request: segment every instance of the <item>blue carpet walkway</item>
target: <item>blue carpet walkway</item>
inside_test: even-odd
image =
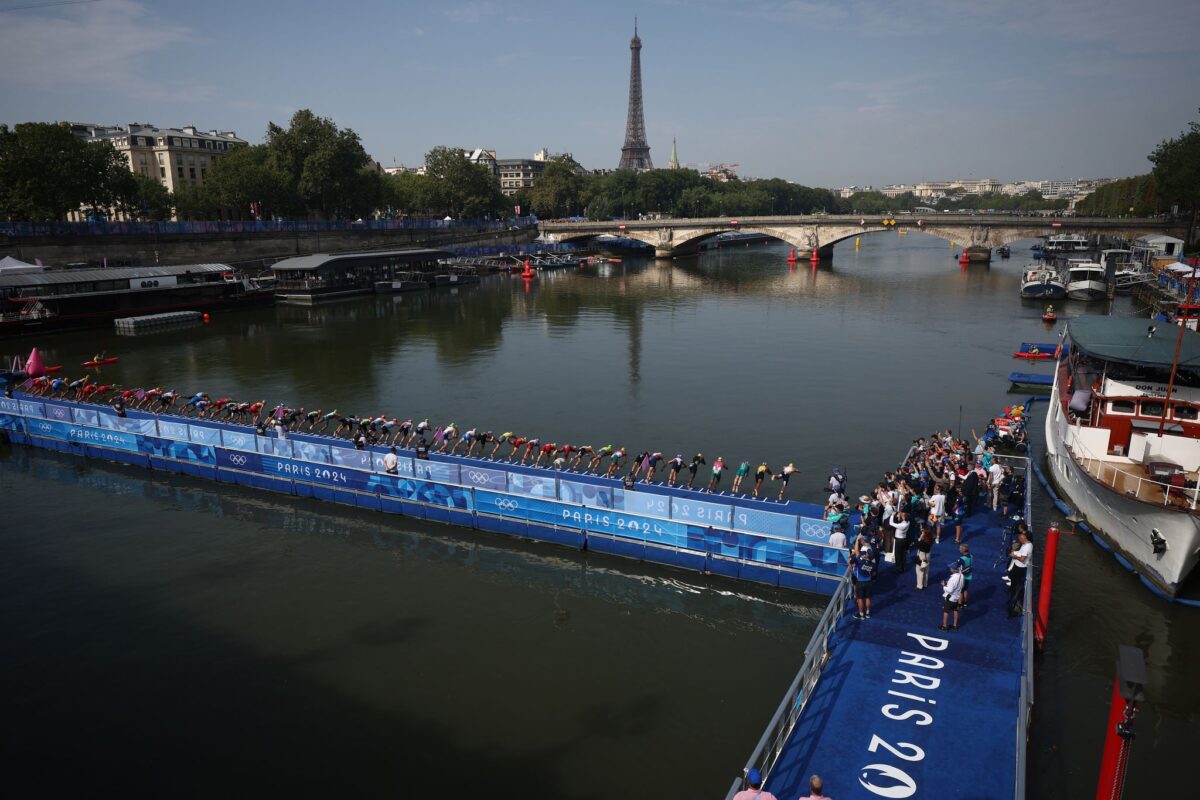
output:
[[[858,621],[849,608],[831,639],[832,654],[765,787],[782,800],[808,795],[808,777],[815,772],[825,780],[826,793],[838,800],[885,797],[964,798],[1013,798],[1014,792],[1024,618],[1006,616],[1007,586],[1001,581],[1008,564],[1002,556],[1002,517],[990,511],[977,511],[963,527],[974,560],[968,607],[961,612],[959,631],[939,632],[942,613],[941,581],[948,576],[948,564],[958,556],[952,524],[944,527],[941,543],[934,546],[928,589],[915,589],[915,565],[898,575],[894,565],[883,563],[875,587],[871,619]]]

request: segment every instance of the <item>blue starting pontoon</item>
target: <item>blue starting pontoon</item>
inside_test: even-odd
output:
[[[959,556],[952,523],[944,527],[941,543],[933,546],[929,588],[915,589],[915,566],[897,574],[894,564],[880,563],[870,619],[857,620],[848,577],[833,597],[805,651],[805,661],[738,780],[729,788],[727,800],[745,786],[745,774],[756,768],[765,778],[764,788],[780,798],[807,796],[809,776],[822,775],[827,793],[839,800],[886,798],[978,798],[1020,800],[1025,797],[1026,741],[1033,698],[1033,628],[1030,599],[1033,569],[1027,570],[1021,614],[1009,617],[1007,586],[1001,581],[1008,564],[1006,553],[1014,521],[986,509],[966,518],[963,534],[974,560],[967,607],[961,611],[958,631],[941,631],[943,604],[940,581],[948,576],[948,563]],[[1004,459],[1025,482],[1027,500],[1030,496],[1028,459]],[[1029,520],[1028,499],[1022,513]]]
[[[389,475],[383,463],[386,447],[357,450],[347,440],[300,433],[257,435],[251,426],[131,410],[122,418],[109,406],[17,394],[0,400],[0,432],[17,443],[445,523],[684,568],[772,586],[832,594],[847,569],[847,551],[829,545],[830,524],[822,519],[822,507],[794,501],[783,502],[641,482],[628,483],[581,472],[525,466],[487,459],[399,451],[396,471]]]

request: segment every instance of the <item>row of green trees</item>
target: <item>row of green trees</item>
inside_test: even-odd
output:
[[[1093,215],[1110,216],[1130,215],[1141,216],[1155,213],[1160,210],[1160,202],[1157,189],[1157,180],[1153,174],[1148,174],[1119,180],[1097,188],[1090,194],[1076,203],[1076,210],[1080,215],[1089,216]]]
[[[620,170],[602,175],[585,173],[573,160],[559,157],[547,163],[544,173],[531,189],[518,194],[515,201],[544,218],[583,216],[593,219],[630,218],[642,214],[661,213],[681,217],[742,215],[796,214],[836,210],[838,201],[831,191],[803,186],[779,179],[718,182],[688,169],[664,169],[639,172]]]
[[[21,123],[11,128],[0,124],[0,219],[24,221],[54,221],[66,219],[72,211],[88,214],[107,213],[112,208],[136,216],[168,218],[171,212],[169,192],[157,181],[131,172],[125,158],[109,142],[87,142],[74,135],[68,126],[52,123]]]
[[[456,148],[436,147],[426,155],[426,175],[387,175],[380,172],[365,151],[356,132],[348,128],[339,129],[334,122],[305,109],[294,113],[287,128],[270,123],[265,143],[235,149],[214,163],[204,184],[181,191],[175,199],[179,217],[202,219],[222,217],[249,218],[253,206],[261,217],[348,219],[373,216],[396,217],[416,215],[474,218],[502,214],[507,205],[495,176],[484,166],[470,163]]]

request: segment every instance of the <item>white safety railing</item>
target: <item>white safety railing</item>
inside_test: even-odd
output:
[[[1087,473],[1100,482],[1117,491],[1124,491],[1133,497],[1144,502],[1160,502],[1163,506],[1171,505],[1172,497],[1182,498],[1187,506],[1195,512],[1200,496],[1200,481],[1196,481],[1197,485],[1189,488],[1175,485],[1148,477],[1144,474],[1121,468],[1119,464],[1097,456],[1076,438],[1068,440],[1066,446],[1070,455]],[[1161,492],[1161,500],[1157,497],[1157,492]],[[1118,481],[1122,488],[1118,490]]]
[[[821,674],[829,655],[829,640],[836,629],[846,607],[850,589],[850,577],[847,569],[806,646],[804,662],[746,764],[740,777],[735,779],[727,794],[729,800],[743,788],[750,769],[754,768],[767,775],[777,759]]]

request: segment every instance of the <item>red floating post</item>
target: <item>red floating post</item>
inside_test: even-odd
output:
[[[810,261],[813,265],[819,263],[819,248],[815,247],[811,250]]]
[[[789,264],[795,264],[797,260],[796,251],[795,247],[791,247],[787,262]]]
[[[1106,731],[1105,741],[1096,794],[1097,800],[1119,800],[1123,795],[1130,748],[1133,737],[1132,725],[1138,711],[1138,704],[1144,697],[1144,688],[1146,681],[1146,669],[1144,655],[1139,648],[1121,645]]]
[[[959,261],[959,265],[965,265],[969,263],[969,259],[966,247],[965,247],[960,256]]]
[[[1037,613],[1035,619],[1035,640],[1039,650],[1043,648],[1047,632],[1057,552],[1060,533],[1057,523],[1052,523],[1047,530],[1044,554],[1041,567],[1041,575]]]
[[[527,258],[524,262],[524,270],[521,274],[521,277],[527,279],[531,279],[534,275],[530,262]]]

